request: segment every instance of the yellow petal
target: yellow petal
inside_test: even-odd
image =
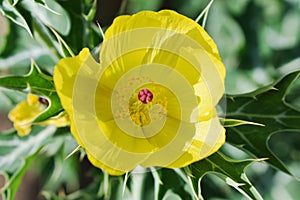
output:
[[[86,151],[89,159],[95,166],[103,169],[113,175],[119,175],[133,169],[139,165],[146,167],[154,166],[169,167],[182,167],[206,157],[218,150],[225,140],[225,131],[219,122],[216,114],[215,107],[224,93],[224,87],[225,69],[218,53],[216,45],[203,28],[192,20],[173,11],[165,10],[160,12],[144,11],[132,16],[121,16],[116,18],[112,26],[107,29],[100,53],[100,65],[95,62],[87,49],[83,49],[77,57],[63,59],[55,66],[54,77],[55,85],[63,106],[69,115],[71,122],[71,130],[77,141]],[[139,95],[141,91],[146,91],[152,95],[150,101],[145,103],[141,100]]]
[[[39,115],[41,114],[46,107],[43,104],[39,103],[39,97],[35,95],[29,94],[28,93],[27,100],[20,103],[12,110],[10,112],[8,116],[9,118],[13,123],[15,128],[20,136],[25,136],[29,134],[30,133],[33,120]]]
[[[148,11],[143,11],[138,13],[131,16],[120,16],[116,18],[111,26],[107,30],[105,33],[105,39],[108,39],[120,33],[136,29],[140,29],[144,28],[155,27],[162,28],[170,30],[186,35],[196,41],[208,52],[219,58],[219,54],[216,45],[211,38],[201,26],[193,20],[178,13],[174,11],[170,10],[163,10],[158,12]]]
[[[90,54],[88,49],[84,48],[79,54],[79,55],[73,58],[67,58],[61,59],[55,67],[54,70],[54,79],[56,90],[60,97],[61,102],[64,108],[67,112],[72,110],[72,98],[73,88],[76,76],[82,64],[87,58]]]
[[[94,65],[98,65],[91,57],[91,56],[88,49],[84,48],[79,54],[79,55],[73,58],[65,58],[60,60],[57,64],[54,69],[54,81],[56,89],[57,92],[60,98],[61,103],[63,107],[68,114],[70,122],[71,120],[72,122],[73,114],[73,90],[74,86],[77,76],[78,72],[81,68],[84,65],[85,62],[92,66]],[[73,134],[77,141],[80,145],[82,144],[80,138],[76,133],[78,133],[76,131],[72,131]],[[88,66],[83,69],[88,73],[94,73],[87,70],[89,70]],[[74,130],[74,127],[72,127],[73,122],[72,124],[71,122],[71,130]],[[86,95],[84,94],[79,94],[82,95]]]
[[[20,136],[25,136],[29,134],[31,130],[32,125],[53,125],[59,127],[63,127],[69,125],[69,120],[67,115],[65,114],[57,116],[41,122],[35,123],[33,123],[36,118],[46,110],[47,106],[43,104],[39,101],[39,96],[34,95],[32,94],[28,94],[27,96],[27,100],[25,101],[20,102],[13,110],[11,110],[8,116],[11,121],[12,121],[15,128]]]
[[[166,167],[173,168],[183,167],[207,157],[214,153],[224,144],[225,140],[225,130],[220,123],[218,117],[215,117],[207,121],[199,122],[196,126],[196,133],[192,141],[189,146],[185,149],[181,157],[171,164]]]

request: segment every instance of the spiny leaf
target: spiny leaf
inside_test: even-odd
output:
[[[21,4],[24,8],[30,12],[34,20],[38,19],[43,24],[47,26],[53,27],[56,30],[61,34],[66,36],[69,32],[71,28],[71,24],[70,19],[68,14],[62,6],[55,1],[53,0],[48,0],[36,2],[31,0],[22,0]]]
[[[267,162],[285,173],[292,175],[285,165],[277,158],[269,148],[268,141],[271,136],[276,133],[283,132],[287,134],[290,132],[295,132],[300,133],[300,111],[297,110],[290,105],[286,103],[285,98],[288,91],[293,82],[299,77],[300,71],[297,71],[289,74],[276,83],[248,94],[238,95],[234,96],[230,95],[227,96],[227,110],[226,117],[244,120],[263,124],[266,126],[251,126],[247,125],[236,127],[227,127],[227,142],[232,144],[259,158],[268,158]]]
[[[55,128],[50,127],[43,130],[40,128],[34,128],[32,132],[29,136],[23,137],[18,136],[14,133],[4,134],[5,133],[0,134],[0,143],[1,143],[0,147],[1,151],[0,158],[0,171],[4,171],[12,173],[18,168],[18,164],[25,158],[29,156],[34,154],[45,142],[47,138],[54,134]]]
[[[194,181],[195,188],[197,188],[198,180],[200,181],[206,174],[211,173],[217,174],[221,178],[228,184],[236,189],[245,196],[249,198],[256,199],[263,199],[247,178],[244,171],[250,164],[258,160],[253,159],[243,160],[234,160],[227,157],[221,153],[218,152],[205,159],[195,163],[191,164],[189,167],[192,178],[195,178]]]
[[[27,91],[29,90],[30,92],[37,93],[41,95],[48,96],[52,93],[55,92],[53,82],[51,77],[44,74],[43,74],[34,62],[32,62],[31,68],[29,73],[27,75],[23,76],[12,76],[2,77],[0,80],[0,85],[7,88],[20,90],[23,91]]]
[[[39,122],[49,118],[57,114],[63,110],[58,96],[55,89],[52,77],[42,73],[38,66],[32,61],[31,69],[28,75],[22,76],[9,76],[0,78],[0,86],[11,89],[20,90],[24,92],[28,92],[36,94],[43,96],[48,99],[49,105],[45,111],[35,119],[35,122]]]
[[[36,156],[36,154],[26,157],[20,166],[20,168],[11,175],[7,175],[7,174],[4,175],[7,181],[9,181],[5,184],[4,188],[1,189],[1,192],[3,195],[4,200],[13,200],[18,190],[20,184],[24,175],[28,169],[33,160]]]
[[[15,6],[10,4],[7,0],[3,0],[0,5],[0,12],[9,19],[18,25],[26,29],[27,31],[30,35],[32,38],[32,33],[30,28],[27,22],[23,16],[20,13]],[[19,1],[14,1],[14,5],[15,4]]]
[[[35,127],[29,136],[25,137],[20,137],[14,132],[7,134],[0,134],[0,171],[6,175],[6,182],[5,186],[0,191],[5,195],[4,199],[10,200],[14,199],[17,190],[23,176],[30,164],[33,159],[39,150],[46,144],[48,140],[55,132],[56,128],[50,127],[43,129],[39,127]]]

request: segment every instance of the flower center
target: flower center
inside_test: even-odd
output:
[[[130,97],[129,106],[129,112],[131,120],[137,125],[141,127],[149,125],[152,121],[158,121],[162,119],[165,115],[166,113],[167,103],[167,99],[164,93],[164,89],[161,86],[153,84],[146,85],[143,86],[145,87],[140,88]]]
[[[151,91],[146,88],[142,89],[141,89],[138,94],[138,98],[143,104],[147,104],[151,102],[153,98],[153,95]]]

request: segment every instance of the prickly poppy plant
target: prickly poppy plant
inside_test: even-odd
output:
[[[1,16],[0,47],[0,117],[4,116],[0,129],[0,183],[1,199],[24,199],[31,193],[30,199],[193,199],[210,199],[214,198],[235,199],[247,198],[252,199],[298,198],[297,164],[299,160],[300,151],[295,141],[299,140],[299,123],[300,117],[298,93],[300,72],[295,52],[298,45],[299,26],[290,26],[291,23],[300,24],[297,7],[291,2],[273,5],[278,10],[286,10],[287,14],[277,13],[282,22],[261,25],[270,18],[260,20],[260,27],[255,27],[257,16],[269,17],[270,12],[263,13],[263,3],[240,1],[234,5],[228,1],[211,1],[205,6],[196,3],[186,2],[179,6],[167,1],[123,1],[117,15],[104,23],[106,18],[96,1],[84,1],[71,3],[67,1],[13,1],[3,0],[0,5]],[[35,182],[29,181],[39,179],[40,186],[36,192],[31,191]],[[193,13],[201,13],[194,21]],[[20,189],[30,185],[28,190]],[[164,9],[171,6],[174,10]]]

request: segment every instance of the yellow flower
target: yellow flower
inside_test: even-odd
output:
[[[13,110],[11,110],[8,116],[9,118],[13,123],[15,128],[20,136],[25,136],[29,134],[31,130],[31,126],[34,124],[39,125],[54,125],[58,127],[61,127],[69,125],[69,120],[67,115],[65,114],[50,118],[48,120],[36,123],[34,123],[34,120],[47,109],[47,102],[43,102],[44,99],[32,94],[28,94],[27,97],[27,101],[20,102]]]
[[[84,148],[91,163],[113,175],[119,175],[131,170],[138,166],[146,167],[155,166],[174,168],[183,167],[208,156],[217,151],[225,141],[225,130],[220,123],[215,108],[218,102],[224,93],[224,86],[225,70],[215,44],[203,28],[192,20],[173,11],[165,10],[159,12],[143,11],[131,16],[121,16],[116,18],[111,26],[106,31],[100,53],[100,64],[95,62],[88,49],[84,48],[76,57],[63,59],[55,66],[54,75],[54,80],[59,97],[64,108],[70,117],[72,133],[80,145]]]

